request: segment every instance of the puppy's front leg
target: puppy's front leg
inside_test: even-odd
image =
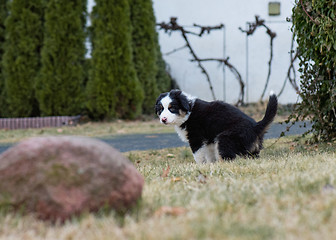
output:
[[[198,151],[193,152],[194,160],[195,158],[196,163],[206,163],[206,158],[207,148],[204,146],[202,146],[202,147],[197,150]]]

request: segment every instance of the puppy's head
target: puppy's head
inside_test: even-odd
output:
[[[193,99],[187,96],[186,94],[179,90],[172,90],[169,92],[160,94],[160,95],[157,99],[156,103],[155,108],[156,113],[160,119],[160,122],[167,125],[168,124],[180,125],[188,119],[192,107]]]

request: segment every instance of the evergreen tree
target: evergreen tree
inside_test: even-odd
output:
[[[5,33],[5,27],[4,23],[6,19],[8,14],[7,7],[7,0],[0,0],[0,107],[0,117],[4,116],[4,113],[7,111],[3,108],[7,107],[6,99],[5,94],[4,88],[5,84],[4,82],[5,80],[3,74],[2,59],[4,51]]]
[[[96,5],[93,10],[92,15],[92,29],[91,33],[92,41],[92,49],[91,70],[87,90],[88,99],[87,106],[90,113],[91,117],[100,119],[107,118],[134,118],[140,114],[143,97],[143,92],[134,68],[132,52],[130,12],[129,6],[127,0],[96,0]]]
[[[3,58],[3,69],[5,81],[5,93],[9,109],[8,116],[15,117],[24,117],[38,114],[37,106],[34,93],[34,86],[36,77],[40,67],[40,50],[43,37],[43,25],[42,21],[43,15],[43,0],[12,0],[10,3],[10,14],[5,22],[6,32],[5,48]]]
[[[133,53],[136,72],[145,94],[143,105],[143,111],[148,114],[153,112],[153,105],[159,93],[156,80],[157,71],[158,69],[156,60],[157,58],[157,50],[155,24],[155,19],[152,4],[152,0],[129,0],[131,8],[132,35]]]
[[[159,92],[166,92],[170,90],[171,90],[173,83],[172,85],[172,80],[170,76],[167,71],[166,63],[163,58],[158,40],[157,38],[156,40],[157,50],[157,54],[156,63],[158,67],[158,70],[156,76],[156,80]]]
[[[42,65],[40,74],[37,81],[37,89],[36,89],[42,115],[74,115],[80,113],[83,100],[83,88],[84,72],[83,67],[86,50],[85,47],[85,30],[86,8],[87,0],[49,0],[46,7],[45,14],[45,33],[41,61]]]

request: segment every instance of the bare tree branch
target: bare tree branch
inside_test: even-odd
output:
[[[290,58],[291,60],[289,69],[287,74],[288,76],[288,78],[292,86],[295,90],[297,92],[299,92],[299,88],[296,82],[296,72],[294,67],[294,63],[295,61],[298,57],[300,53],[299,52],[298,47],[295,52],[296,52],[294,56],[293,55],[294,49],[293,51],[294,45],[295,35],[293,35],[291,45]],[[292,78],[291,79],[290,72],[291,70],[292,72],[294,77]]]
[[[299,88],[296,83],[296,78],[295,69],[293,64],[295,60],[296,60],[298,56],[298,52],[296,52],[296,53],[292,59],[291,60],[290,65],[287,72],[287,76],[286,77],[283,85],[278,95],[279,98],[282,93],[283,93],[287,80],[288,79],[291,84],[296,91],[297,92],[299,92]],[[290,76],[291,70],[294,75],[294,78],[293,78]]]
[[[201,28],[199,34],[189,31],[185,30],[184,27],[180,26],[177,22],[177,18],[175,17],[171,17],[169,23],[162,22],[162,23],[156,25],[160,26],[160,29],[163,29],[170,34],[174,31],[180,31],[182,36],[183,37],[190,52],[193,57],[193,61],[196,61],[201,71],[205,76],[207,81],[208,82],[211,93],[214,100],[216,99],[212,83],[209,75],[205,68],[202,64],[199,58],[196,54],[196,53],[192,47],[188,38],[187,35],[188,34],[196,35],[201,36],[206,32],[210,33],[211,30],[215,30],[223,28],[224,25],[222,24],[218,26],[212,27],[208,27],[197,25],[193,25],[200,28]]]
[[[187,47],[187,45],[184,45],[184,46],[174,49],[173,50],[163,54],[164,55],[168,56],[169,55],[179,51]]]
[[[261,102],[265,94],[266,90],[267,89],[270,78],[271,72],[271,68],[273,57],[273,41],[274,37],[271,37],[270,40],[270,56],[268,64],[269,68],[268,66],[268,72],[267,77],[264,88],[262,94],[260,98],[260,100]]]
[[[215,58],[210,58],[200,59],[198,60],[202,62],[205,61],[216,61],[226,65],[235,76],[239,83],[240,87],[240,92],[237,103],[234,105],[239,106],[244,104],[244,96],[245,90],[244,92],[245,86],[245,85],[242,79],[241,75],[237,69],[230,63],[229,62],[229,57],[225,58],[227,59]],[[190,61],[194,61],[196,60],[192,60]]]
[[[287,80],[288,79],[290,83],[297,93],[298,91],[299,93],[299,88],[296,82],[296,74],[295,70],[294,65],[295,60],[297,59],[299,54],[298,49],[296,49],[294,57],[293,55],[294,49],[293,51],[294,46],[294,42],[295,36],[293,35],[291,43],[290,56],[290,65],[287,72],[287,75],[284,82],[282,87],[278,95],[279,98],[282,93],[283,93]],[[291,71],[293,74],[293,79],[291,76]]]
[[[318,25],[320,23],[318,21],[314,19],[309,15],[307,11],[304,7],[302,0],[300,0],[301,5],[303,10],[312,22]]]
[[[223,28],[224,26],[225,25],[221,24],[217,26],[203,26],[196,24],[193,25],[196,27],[202,28],[201,29],[201,30],[199,34],[197,34],[201,37],[206,31],[209,34],[211,30],[218,30]]]
[[[265,20],[258,18],[260,17],[256,15],[255,18],[255,22],[251,23],[249,23],[249,28],[248,30],[244,30],[240,27],[239,29],[243,32],[247,34],[247,36],[251,35],[255,32],[258,27],[263,27],[266,29],[266,33],[269,35],[270,39],[270,56],[268,64],[268,72],[264,88],[260,99],[261,102],[265,94],[270,78],[271,72],[271,68],[273,57],[273,41],[276,36],[276,33],[272,31],[269,27],[265,25]]]

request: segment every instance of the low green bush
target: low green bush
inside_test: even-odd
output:
[[[314,137],[313,141],[332,141],[336,139],[336,33],[336,2],[332,0],[297,0],[293,9],[293,25],[292,29],[297,39],[300,60],[301,84],[300,96],[302,100],[297,106],[295,112],[291,117],[298,121],[302,117],[308,117],[313,121],[312,132]]]

